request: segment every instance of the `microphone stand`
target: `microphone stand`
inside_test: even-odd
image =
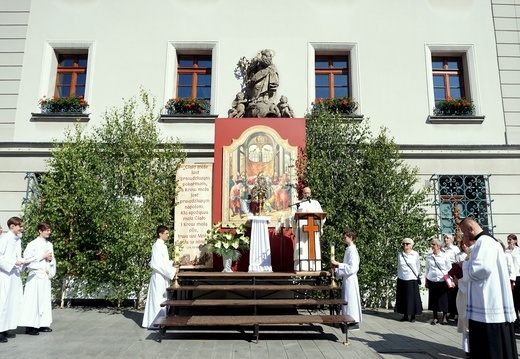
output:
[[[311,198],[309,196],[308,198],[295,203],[290,205],[291,206],[297,206],[297,208],[299,207],[301,203],[308,202],[310,203],[311,202]]]

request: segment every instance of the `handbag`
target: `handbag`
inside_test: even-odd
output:
[[[443,277],[444,280],[447,285],[450,289],[455,287],[456,286],[452,278],[449,274],[444,274]],[[433,256],[434,261],[437,267],[442,274],[442,271],[439,266],[437,262],[436,261],[435,256]]]
[[[450,288],[454,288],[456,286],[452,278],[449,274],[445,274],[443,277],[449,289]]]

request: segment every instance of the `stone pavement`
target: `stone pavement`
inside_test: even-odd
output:
[[[344,336],[339,328],[327,326],[272,326],[260,329],[260,340],[258,344],[253,340],[252,328],[247,327],[243,330],[226,328],[209,330],[169,331],[161,343],[157,342],[158,332],[141,328],[142,312],[126,309],[119,310],[111,308],[79,308],[53,309],[53,333],[42,333],[38,336],[24,335],[25,328],[19,328],[14,332],[18,335],[7,343],[0,343],[0,354],[2,358],[175,358],[183,359],[198,358],[234,358],[238,359],[287,358],[309,359],[324,358],[382,358],[386,359],[409,358],[419,359],[428,358],[466,358],[460,347],[460,337],[453,322],[449,326],[430,325],[431,313],[426,311],[415,323],[399,322],[400,315],[387,310],[365,311],[360,331],[350,332],[350,346],[343,346]]]

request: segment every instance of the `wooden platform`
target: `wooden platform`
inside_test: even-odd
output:
[[[207,327],[230,326],[253,326],[253,333],[258,343],[260,326],[273,325],[318,324],[328,325],[339,324],[345,332],[344,344],[348,345],[348,323],[355,323],[352,317],[339,314],[341,306],[348,303],[338,298],[341,288],[331,283],[330,272],[262,272],[258,273],[240,272],[227,273],[217,272],[179,272],[175,284],[168,288],[168,299],[160,305],[167,308],[168,316],[159,318],[152,325],[159,327],[161,340],[169,327]],[[286,314],[297,313],[297,307],[322,307],[328,306],[330,315]],[[222,308],[229,310],[234,307],[250,308],[225,314]],[[268,308],[279,308],[278,311]],[[287,296],[281,298],[275,295]],[[181,307],[185,313],[181,313]]]

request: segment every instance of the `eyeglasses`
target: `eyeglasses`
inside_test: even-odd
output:
[[[404,246],[409,245],[411,245],[411,243],[403,243]]]

